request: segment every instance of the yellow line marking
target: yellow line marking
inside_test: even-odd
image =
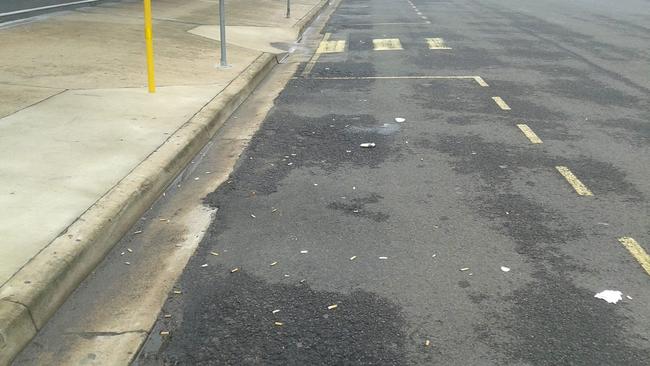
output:
[[[492,97],[492,98],[497,105],[503,110],[511,110],[511,109],[507,103],[500,97],[496,96],[497,97]]]
[[[480,86],[485,87],[489,87],[488,83],[486,82],[485,81],[482,77],[478,76],[474,76],[474,79]]]
[[[623,237],[618,239],[621,244],[630,252],[639,263],[649,276],[650,274],[650,255],[640,246],[636,240],[630,237]]]
[[[568,182],[575,190],[579,195],[586,196],[593,196],[593,194],[566,166],[555,166],[558,171]]]
[[[393,39],[373,39],[373,43],[374,49],[375,51],[394,50],[403,50],[400,40],[396,38],[391,38]]]
[[[319,47],[316,52],[321,54],[324,53],[337,53],[344,52],[345,48],[346,42],[345,40],[337,40],[333,41],[322,41],[319,46]]]
[[[534,131],[526,124],[517,124],[517,126],[528,139],[534,144],[539,144],[543,143],[542,141]]]
[[[443,38],[425,38],[426,41],[428,45],[429,49],[446,50],[452,49],[450,48],[452,47],[448,47],[445,42]]]
[[[315,52],[305,67],[305,68],[301,74],[302,76],[306,76],[310,74],[316,63],[321,54],[319,51],[320,47],[319,45],[319,47]],[[331,35],[332,34],[328,32],[326,33],[325,33],[322,40],[321,41],[321,45],[323,42],[327,42]]]

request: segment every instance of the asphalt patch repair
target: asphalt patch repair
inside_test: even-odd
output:
[[[403,331],[404,321],[399,307],[390,302],[371,293],[359,290],[346,294],[315,290],[305,283],[269,283],[243,270],[232,274],[225,268],[219,268],[217,277],[212,271],[185,275],[182,280],[183,292],[192,294],[192,300],[184,304],[182,296],[170,297],[164,307],[163,313],[183,312],[180,319],[162,317],[159,322],[171,334],[164,337],[160,348],[153,353],[142,352],[137,361],[139,365],[348,365],[397,365],[405,363],[405,337]],[[327,309],[332,304],[338,304],[337,309]],[[274,314],[275,309],[281,310]]]

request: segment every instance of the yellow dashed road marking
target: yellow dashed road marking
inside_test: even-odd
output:
[[[486,82],[485,81],[482,77],[478,76],[475,76],[473,77],[478,84],[483,87],[489,87],[488,83]]]
[[[440,38],[425,38],[428,45],[429,49],[434,49],[438,50],[442,49],[447,50],[451,49],[451,47],[448,47],[445,42],[444,39]]]
[[[540,144],[543,142],[542,141],[534,131],[526,124],[517,124],[517,126],[530,141],[534,144]]]
[[[650,257],[646,251],[638,244],[636,240],[630,237],[623,237],[618,239],[621,244],[629,251],[640,264],[649,276],[650,274]]]
[[[375,51],[392,50],[403,50],[400,40],[396,38],[392,38],[394,39],[373,39],[373,43],[374,49]]]
[[[593,194],[566,166],[556,166],[556,168],[561,175],[567,180],[579,195],[586,196],[593,196]]]
[[[320,53],[339,53],[344,51],[345,49],[346,41],[344,40],[337,40],[335,41],[322,41],[319,46],[318,50],[315,52]]]
[[[507,103],[500,97],[496,96],[497,97],[492,97],[492,98],[497,105],[503,110],[511,110],[511,109]]]
[[[321,54],[319,51],[320,49],[320,45],[318,49],[317,49],[312,57],[307,64],[305,68],[301,74],[303,76],[307,76],[312,70]],[[328,41],[331,35],[329,32],[324,35],[322,41],[321,39],[321,44]]]

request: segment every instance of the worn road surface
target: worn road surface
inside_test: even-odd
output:
[[[145,365],[650,365],[650,207],[650,2],[643,0],[602,1],[518,0],[343,0],[319,36],[324,43],[308,64],[303,62],[278,98],[227,182],[205,198],[205,204],[219,209],[217,215],[164,306],[153,332],[135,363]],[[604,290],[621,291],[621,300],[614,304],[594,296]]]

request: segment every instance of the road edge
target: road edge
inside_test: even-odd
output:
[[[263,52],[257,59],[158,148],[79,217],[61,234],[33,258],[0,288],[0,365],[8,365],[32,339],[77,287],[99,264],[120,239],[155,201],[191,160],[212,138],[228,118],[247,98],[276,65],[276,55]],[[322,0],[293,26],[299,38],[304,31],[329,3],[329,0]]]

